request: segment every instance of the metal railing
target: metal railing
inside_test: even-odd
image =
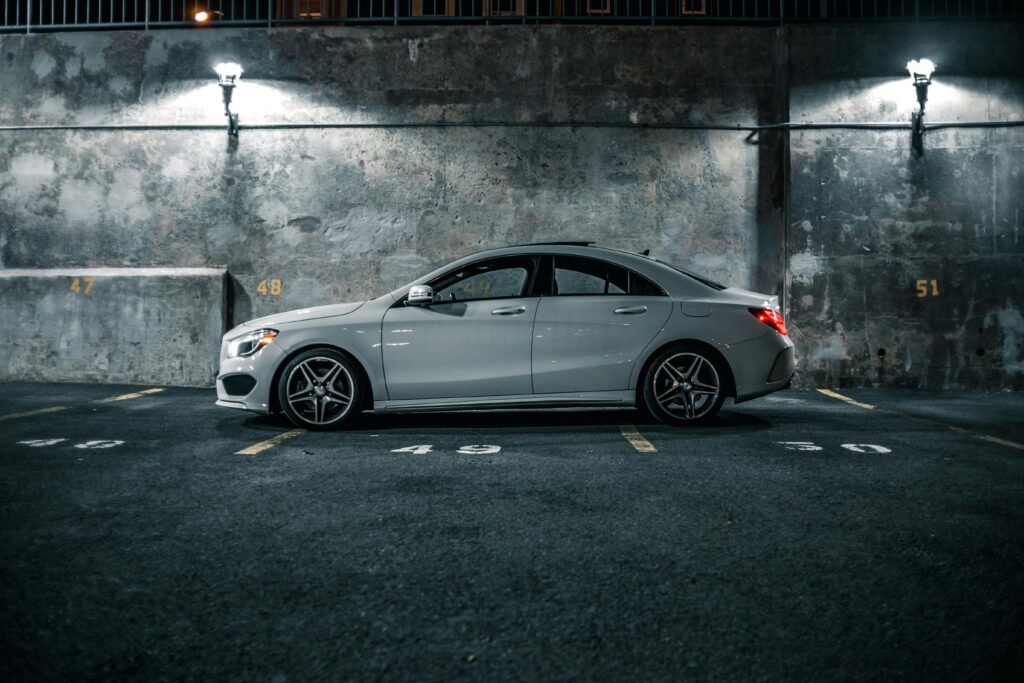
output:
[[[526,23],[587,23],[591,22],[665,24],[715,22],[769,24],[796,22],[1001,19],[1024,20],[1024,2],[1013,0],[5,0],[0,32],[58,31],[80,29],[139,29],[200,26],[195,17],[200,10],[207,13],[203,28],[219,26],[278,26],[298,24]]]

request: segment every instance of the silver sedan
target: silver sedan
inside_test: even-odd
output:
[[[776,297],[730,288],[642,255],[575,243],[556,243],[495,249],[462,258],[386,295],[367,302],[328,305],[277,314],[244,323],[224,335],[217,381],[218,405],[265,413],[283,412],[295,425],[309,429],[338,428],[368,408],[377,413],[584,406],[644,407],[664,423],[679,425],[702,422],[717,413],[727,396],[741,402],[786,388],[795,369],[794,351]]]

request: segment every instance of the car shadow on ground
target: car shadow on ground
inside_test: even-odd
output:
[[[545,410],[515,410],[409,413],[405,414],[382,414],[364,413],[355,418],[351,424],[338,432],[383,432],[416,429],[424,431],[462,429],[494,429],[498,430],[540,428],[570,428],[630,425],[656,431],[662,430],[701,433],[708,431],[763,429],[774,426],[769,420],[745,413],[724,410],[706,423],[691,426],[675,427],[663,424],[644,411],[632,409],[551,409]],[[294,425],[282,414],[270,416],[251,416],[244,419],[244,427],[259,431],[293,429]]]

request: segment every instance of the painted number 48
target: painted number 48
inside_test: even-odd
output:
[[[279,279],[262,279],[259,283],[256,289],[256,292],[261,295],[280,296],[282,292],[282,281]]]

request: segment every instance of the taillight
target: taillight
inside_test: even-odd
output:
[[[759,320],[773,328],[783,336],[787,336],[787,329],[783,317],[778,313],[772,309],[760,308],[749,308],[748,310]]]

